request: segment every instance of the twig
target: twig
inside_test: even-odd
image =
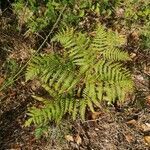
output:
[[[18,80],[19,79],[18,74],[19,76],[21,72],[22,74],[22,72],[26,67],[31,60],[33,56],[37,54],[42,48],[44,44],[45,44],[49,37],[52,33],[56,27],[61,18],[62,15],[65,10],[67,5],[66,4],[63,8],[56,21],[49,33],[46,37],[42,44],[41,44],[37,50],[29,59],[15,75],[12,79],[12,81],[3,85],[0,89],[0,91],[1,91],[10,84],[13,83],[13,82]]]
[[[44,37],[41,35],[37,33],[35,33],[37,36],[44,40]],[[49,46],[51,45],[47,42],[45,43]]]
[[[97,119],[93,119],[84,121],[80,121],[84,124],[85,123],[93,122],[96,122],[102,120],[103,118],[107,118],[105,116]]]

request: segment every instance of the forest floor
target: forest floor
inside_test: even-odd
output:
[[[34,127],[26,128],[24,127],[24,123],[27,117],[26,115],[28,106],[36,102],[30,96],[35,92],[39,92],[40,90],[34,81],[26,83],[24,81],[24,77],[22,77],[15,82],[4,90],[0,92],[0,150],[71,150],[75,149],[86,150],[128,150],[126,149],[135,150],[148,150],[150,147],[150,97],[149,93],[150,87],[149,64],[149,55],[143,53],[137,50],[136,44],[132,45],[132,38],[130,42],[127,46],[127,49],[129,49],[132,56],[133,60],[130,65],[132,65],[133,71],[132,75],[135,83],[135,93],[131,97],[131,101],[128,101],[121,107],[110,106],[109,108],[105,108],[89,117],[90,119],[83,122],[79,119],[74,122],[70,122],[69,117],[67,121],[63,121],[61,128],[53,125],[51,128],[49,136],[47,138],[43,137],[39,140],[34,138]],[[5,81],[6,73],[6,69],[3,64],[5,60],[13,58],[20,62],[21,65],[25,63],[25,62],[28,57],[28,53],[26,50],[30,47],[32,43],[25,39],[23,35],[17,33],[11,32],[10,33],[8,29],[4,29],[3,23],[1,21],[0,32],[0,45],[10,50],[11,51],[6,50],[5,52],[0,49],[0,62],[3,66],[0,66],[0,85]],[[5,17],[5,23],[10,24],[14,19]]]

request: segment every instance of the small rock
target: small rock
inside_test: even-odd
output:
[[[99,128],[95,128],[95,131],[99,131]]]

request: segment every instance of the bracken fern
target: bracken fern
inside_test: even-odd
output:
[[[132,91],[132,82],[130,72],[124,67],[122,62],[130,60],[129,55],[125,52],[120,50],[119,47],[124,43],[124,39],[115,33],[111,31],[105,31],[105,28],[99,25],[94,33],[94,36],[89,36],[80,32],[75,32],[75,30],[71,28],[64,29],[57,34],[52,40],[54,42],[59,42],[62,46],[64,50],[63,50],[62,54],[53,53],[39,56],[35,56],[27,67],[26,78],[27,81],[35,78],[41,81],[42,86],[49,94],[51,98],[47,99],[42,97],[36,96],[32,96],[43,104],[41,108],[29,108],[29,113],[28,111],[29,118],[26,122],[26,127],[33,123],[38,126],[46,125],[49,121],[53,121],[59,123],[65,114],[70,114],[74,121],[79,113],[83,121],[85,118],[85,113],[88,108],[93,112],[94,112],[95,107],[100,107],[100,103],[103,101],[107,101],[108,103],[112,103],[118,100],[118,101],[123,102],[125,99],[127,94]]]

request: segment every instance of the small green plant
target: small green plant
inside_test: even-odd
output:
[[[123,102],[126,98],[127,94],[132,91],[133,84],[131,78],[130,72],[125,68],[122,62],[130,60],[129,55],[125,52],[120,50],[119,47],[124,43],[124,39],[119,36],[118,34],[111,31],[106,31],[104,27],[98,26],[95,32],[93,32],[94,36],[89,36],[80,32],[75,32],[74,28],[68,28],[64,29],[55,36],[52,41],[55,42],[55,41],[60,43],[62,47],[62,52],[54,53],[43,55],[35,56],[27,67],[26,78],[27,82],[29,80],[38,79],[41,83],[42,87],[50,94],[50,98],[39,97],[34,95],[33,98],[34,98],[43,104],[37,108],[35,107],[29,108],[28,114],[29,118],[26,122],[26,127],[33,123],[37,126],[47,125],[49,121],[53,121],[59,123],[65,114],[70,114],[74,120],[76,119],[78,114],[80,114],[80,116],[84,121],[85,117],[85,113],[88,108],[93,112],[95,111],[95,107],[101,107],[100,102],[106,102],[110,104],[116,101]]]
[[[126,11],[126,17],[132,18],[133,19],[137,19],[139,17],[146,17],[144,18],[148,17],[149,13],[149,8],[148,10],[149,6],[149,1],[146,0],[145,2],[142,0],[128,0],[130,1],[126,1],[125,4],[127,4],[126,7],[127,8]],[[135,3],[136,2],[138,3]]]
[[[97,13],[101,15],[105,18],[109,18],[110,16],[114,14],[115,10],[115,8],[116,8],[121,4],[121,0],[115,0],[111,1],[107,0],[100,0],[102,1],[96,0],[92,6],[93,10],[97,12]]]
[[[142,49],[143,49],[150,52],[150,23],[147,23],[147,25],[145,25],[141,31],[141,43]]]
[[[150,18],[150,4],[149,0],[144,0],[146,1],[140,0],[128,0],[124,2],[125,12],[125,19],[128,26],[134,26],[139,24],[141,26],[144,24],[146,24],[150,21],[148,21]]]

